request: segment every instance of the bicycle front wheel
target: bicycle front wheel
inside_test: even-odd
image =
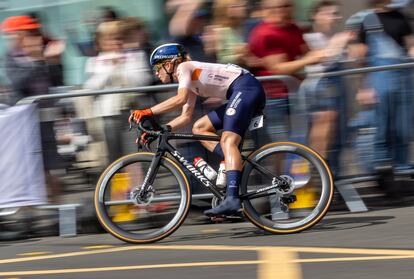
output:
[[[246,197],[243,201],[244,213],[251,222],[260,228],[272,233],[293,233],[302,231],[311,227],[320,221],[327,212],[331,203],[333,195],[333,180],[329,168],[320,155],[306,146],[292,142],[275,142],[267,145],[252,153],[244,167],[241,188],[241,194]],[[275,176],[284,178],[292,186],[288,192],[278,191],[273,185]],[[255,192],[259,194],[250,195]]]
[[[97,184],[95,192],[95,209],[99,220],[105,230],[114,236],[124,241],[132,243],[149,243],[163,239],[175,231],[184,221],[189,209],[191,196],[189,184],[185,175],[175,162],[166,157],[162,158],[152,186],[153,194],[146,202],[136,205],[130,199],[130,190],[141,187],[155,154],[142,152],[125,156],[112,163],[102,174]]]

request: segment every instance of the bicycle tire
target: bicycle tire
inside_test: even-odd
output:
[[[135,163],[150,164],[155,155],[154,153],[140,152],[122,157],[111,164],[102,174],[97,184],[94,197],[95,210],[99,221],[105,230],[116,238],[126,242],[138,244],[150,243],[161,240],[174,232],[184,222],[189,210],[191,198],[191,190],[186,176],[176,163],[167,157],[163,157],[160,162],[160,167],[157,176],[161,169],[165,169],[165,173],[176,179],[179,193],[179,201],[177,211],[169,222],[165,225],[150,232],[140,233],[142,232],[134,233],[122,226],[121,222],[116,223],[110,212],[111,205],[107,206],[110,202],[108,196],[112,190],[111,182],[113,177],[127,167]],[[137,221],[126,224],[132,226],[143,225]],[[140,164],[137,168],[141,168]],[[155,193],[155,198],[158,196]],[[154,182],[155,185],[157,178]]]
[[[301,214],[308,214],[301,219],[291,222],[287,219],[291,213],[292,210],[285,214],[285,218],[273,220],[272,214],[266,211],[268,208],[262,209],[252,200],[247,199],[243,200],[243,207],[245,216],[256,226],[266,231],[277,234],[281,234],[296,233],[308,229],[318,223],[324,217],[328,210],[332,201],[334,191],[333,186],[334,185],[332,176],[328,166],[321,156],[310,148],[298,143],[290,142],[276,142],[266,145],[249,155],[249,159],[259,164],[271,155],[280,156],[275,158],[281,158],[285,161],[290,157],[296,156],[302,158],[302,164],[306,160],[312,164],[312,171],[307,172],[309,175],[308,182],[312,180],[311,185],[318,181],[318,176],[321,184],[320,197],[315,205],[313,209],[302,210],[310,212]],[[242,195],[248,193],[251,181],[254,174],[255,168],[250,164],[247,161],[244,166],[240,191]],[[288,165],[282,163],[276,162],[274,168]],[[290,154],[289,156],[283,157],[283,153]]]

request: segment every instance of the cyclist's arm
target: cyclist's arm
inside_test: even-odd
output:
[[[191,122],[193,113],[194,111],[194,106],[190,106],[187,104],[185,104],[182,109],[182,111],[181,115],[177,117],[168,123],[169,127],[170,125],[173,131],[178,129],[187,125]]]
[[[187,88],[179,88],[176,95],[168,99],[167,100],[152,107],[151,108],[152,113],[155,115],[163,114],[164,113],[173,111],[186,104],[190,94],[192,94],[192,92]]]

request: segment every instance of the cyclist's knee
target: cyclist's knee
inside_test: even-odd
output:
[[[230,148],[234,147],[238,148],[239,143],[240,145],[241,138],[238,134],[231,132],[223,132],[220,142],[223,151]]]
[[[214,132],[214,128],[208,118],[203,117],[195,122],[193,126],[192,131],[195,134],[201,134],[204,132]]]

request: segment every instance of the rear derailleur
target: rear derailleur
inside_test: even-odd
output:
[[[294,180],[290,176],[284,175],[282,175],[277,178],[273,178],[272,183],[273,186],[279,186],[275,188],[275,190],[280,206],[281,210],[286,213],[289,211],[289,204],[293,203],[297,200],[296,195],[293,194],[294,188]]]

